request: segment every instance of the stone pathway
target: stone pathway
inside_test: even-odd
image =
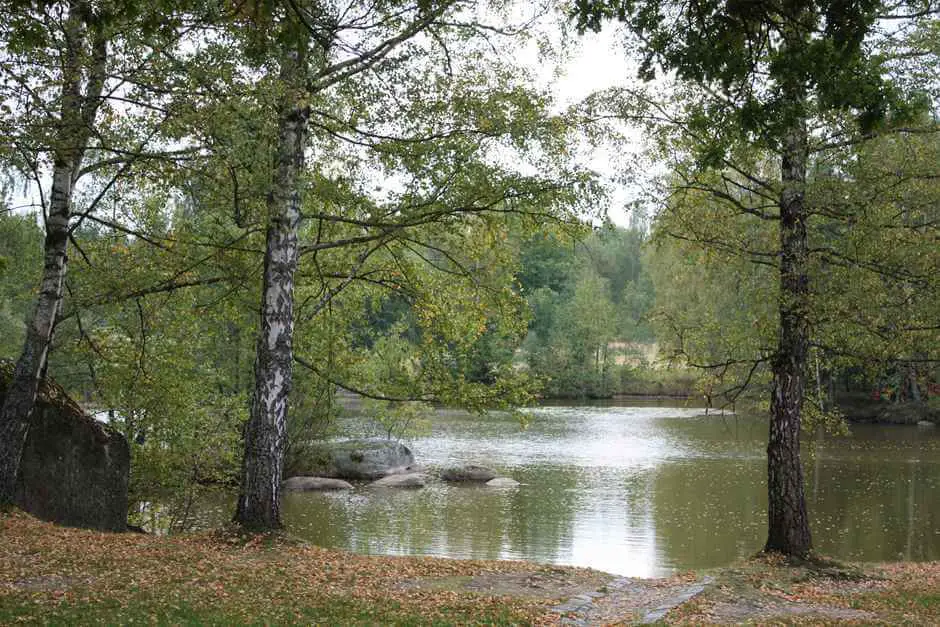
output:
[[[669,611],[702,593],[712,581],[711,576],[694,583],[670,581],[633,579],[624,577],[612,581],[598,591],[579,594],[553,609],[557,613],[565,615],[561,622],[566,625],[582,626],[612,624],[649,624],[662,620]]]
[[[690,600],[704,591],[707,584],[711,583],[711,578],[706,577],[702,582],[688,587],[679,594],[671,598],[664,604],[659,606],[645,615],[642,621],[644,624],[653,623],[663,619],[670,610]]]

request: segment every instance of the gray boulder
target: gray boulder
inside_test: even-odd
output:
[[[454,482],[468,482],[485,483],[497,477],[497,473],[493,470],[486,467],[475,465],[467,465],[465,466],[445,468],[441,473],[441,479],[445,481]]]
[[[935,427],[935,423],[928,420],[921,420],[916,424],[920,427],[928,427],[926,428]]]
[[[111,531],[127,531],[128,489],[130,453],[127,441],[121,433],[93,419],[52,380],[43,380],[40,386],[19,468],[14,498],[16,505],[39,518],[64,525]],[[4,400],[7,386],[12,376],[13,364],[8,361],[0,361],[0,404]]]
[[[300,443],[292,447],[286,466],[287,474],[291,476],[313,476],[359,480],[372,480],[391,475],[408,472],[414,465],[414,456],[408,448],[399,442],[381,439],[330,441],[313,441]]]
[[[506,477],[498,477],[486,482],[486,486],[496,488],[506,488],[515,487],[520,485],[520,483],[510,478]]]
[[[352,484],[340,479],[320,477],[300,476],[293,476],[283,482],[283,489],[286,491],[298,492],[309,491],[320,491],[343,490],[353,489]]]
[[[409,474],[390,475],[370,483],[367,487],[390,488],[420,488],[426,486],[426,476],[421,473],[407,473]]]

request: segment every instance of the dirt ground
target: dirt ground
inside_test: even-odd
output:
[[[520,597],[550,603],[554,615],[547,622],[573,625],[702,624],[894,624],[940,625],[940,563],[846,566],[824,561],[790,566],[773,559],[757,558],[736,566],[702,573],[686,573],[663,579],[624,578],[585,569],[543,567],[529,572],[497,573],[475,576],[412,580],[402,585],[476,593],[488,596]]]

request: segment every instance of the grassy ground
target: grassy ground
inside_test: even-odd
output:
[[[554,624],[564,617],[551,608],[578,594],[597,590],[601,594],[581,617],[589,624],[631,622],[662,602],[657,593],[681,588],[699,577],[693,573],[668,580],[617,582],[613,576],[585,569],[546,567],[528,563],[364,556],[312,547],[283,536],[244,536],[221,532],[164,537],[135,534],[109,534],[58,527],[15,511],[0,514],[0,624],[257,624]],[[893,624],[940,624],[940,563],[884,565],[865,569],[794,567],[758,560],[711,573],[704,593],[666,614],[666,622],[702,623],[769,622],[871,622]]]

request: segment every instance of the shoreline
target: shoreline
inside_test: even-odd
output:
[[[940,408],[935,408],[926,403],[905,402],[900,404],[876,401],[860,404],[856,399],[836,404],[836,409],[841,412],[848,424],[865,424],[914,426],[925,423],[940,425]],[[687,403],[705,408],[705,401],[700,395],[691,394],[625,393],[603,398],[562,397],[542,397],[538,399],[539,405],[552,406],[578,406],[578,403],[589,405],[614,405],[618,403],[675,401]],[[722,413],[735,413],[731,410],[714,407],[709,408],[709,412]]]

